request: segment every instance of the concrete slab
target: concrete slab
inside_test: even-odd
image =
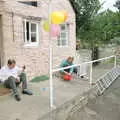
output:
[[[49,97],[50,99],[49,90],[49,81],[43,81],[45,82],[35,83],[29,83],[29,88],[33,91],[34,95],[33,96],[29,96],[21,95],[22,99],[22,101],[20,102],[16,102],[11,94],[4,96],[0,97],[0,120],[36,120],[40,118],[50,111],[49,104]],[[60,79],[61,78],[54,77],[53,81],[54,83],[54,104],[56,108],[57,108],[67,101],[74,98],[74,97],[90,90],[89,80],[88,80],[77,78],[69,82],[66,82]],[[107,70],[109,70],[109,68],[104,70],[104,66],[103,68],[96,67],[95,69],[94,67],[93,74],[96,76],[100,75],[98,74],[104,74],[105,72]],[[91,112],[88,112],[92,114],[93,113],[89,110]],[[94,78],[95,79],[98,77]]]
[[[119,103],[120,99],[120,77],[119,77],[106,92],[101,96],[99,96],[96,100],[96,102],[89,101],[87,105],[83,108],[78,110],[69,120],[120,120],[120,101]]]
[[[45,82],[37,83],[29,83],[29,87],[34,93],[34,95],[32,96],[21,95],[22,101],[18,102],[16,102],[11,94],[8,94],[10,95],[0,97],[0,120],[17,120],[15,119],[22,120],[35,120],[47,113],[50,109],[49,108],[49,81],[43,81]],[[68,100],[69,100],[75,97],[76,95],[81,93],[81,94],[86,91],[88,91],[89,87],[88,81],[79,80],[75,80],[68,82],[63,81],[57,78],[55,78],[54,81],[54,102],[56,107],[58,107],[64,103]]]

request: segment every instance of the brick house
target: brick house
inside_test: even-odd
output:
[[[16,59],[17,63],[17,64],[21,66],[26,65],[29,78],[40,75],[49,73],[49,35],[48,33],[44,31],[43,26],[44,21],[49,18],[48,17],[48,1],[46,0],[38,0],[34,1],[28,0],[21,1],[23,0],[0,0],[0,66],[5,65],[8,59],[8,58],[12,58]],[[52,3],[52,11],[64,10],[68,12],[69,16],[67,22],[60,25],[61,27],[61,35],[57,38],[52,40],[53,46],[53,67],[55,67],[59,65],[61,60],[66,57],[70,55],[74,55],[75,51],[76,44],[75,21],[75,14],[69,1],[70,0],[57,0],[53,2]]]

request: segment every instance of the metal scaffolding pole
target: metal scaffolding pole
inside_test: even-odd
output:
[[[51,30],[50,28],[51,24],[51,0],[49,0],[49,5],[48,12],[49,16],[48,14],[49,20],[49,53],[50,57],[49,60],[50,58],[49,63],[50,67],[49,65],[50,69],[49,67],[50,81],[49,79],[50,85],[50,107],[52,110],[54,105],[53,92],[53,84],[52,71],[52,43]]]

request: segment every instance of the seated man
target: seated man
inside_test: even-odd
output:
[[[23,94],[32,95],[32,92],[27,89],[27,84],[26,75],[24,71],[25,71],[25,66],[23,67],[21,73],[18,67],[16,65],[16,61],[14,60],[9,59],[7,65],[7,66],[2,67],[0,71],[0,79],[4,86],[5,87],[13,90],[14,96],[17,101],[20,101],[21,99],[19,94],[17,90],[17,86],[21,83],[22,83],[22,92]]]
[[[62,61],[60,65],[60,68],[71,66],[73,65],[74,58],[72,57],[68,57],[68,58]],[[76,73],[77,73],[77,69],[72,67],[72,68],[65,69],[60,71],[60,73],[64,75],[65,74],[71,75],[73,72]]]

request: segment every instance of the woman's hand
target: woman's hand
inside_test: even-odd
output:
[[[65,74],[70,75],[71,75],[71,74],[65,71],[64,72]]]
[[[26,68],[25,64],[22,68],[23,73],[24,72]]]

